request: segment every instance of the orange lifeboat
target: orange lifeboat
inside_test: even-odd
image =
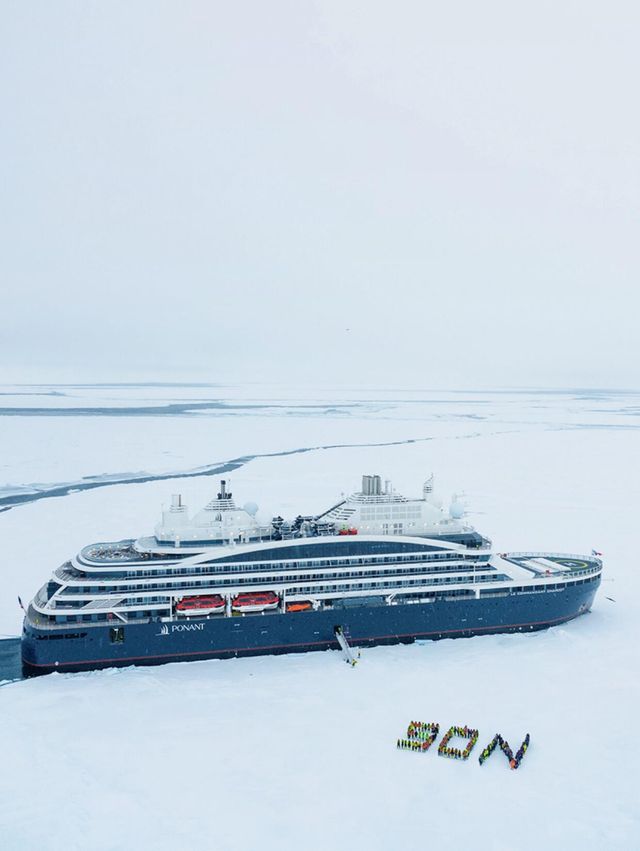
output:
[[[216,613],[224,611],[224,599],[219,595],[198,595],[200,596],[184,597],[176,604],[176,612],[186,616],[200,616],[212,613]]]
[[[238,594],[232,601],[232,608],[237,611],[244,612],[254,612],[278,608],[279,603],[279,599],[278,595],[271,591],[265,592],[250,592]]]
[[[296,601],[287,604],[286,608],[287,612],[295,612],[311,610],[312,608],[312,603],[309,601]]]

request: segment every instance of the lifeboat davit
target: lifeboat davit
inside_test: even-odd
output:
[[[293,602],[287,603],[286,608],[287,612],[295,612],[311,610],[312,608],[312,603],[309,601],[295,601]]]
[[[200,616],[213,613],[223,612],[225,605],[224,599],[219,595],[202,595],[198,596],[184,597],[176,604],[176,612],[182,615],[189,616]]]
[[[277,608],[279,604],[279,599],[278,595],[270,591],[265,592],[250,592],[238,594],[232,601],[232,608],[237,611],[244,612],[255,612]]]

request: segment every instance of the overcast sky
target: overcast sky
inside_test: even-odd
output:
[[[637,3],[552,0],[488,2],[253,0],[249,2],[4,0],[0,6],[0,288],[0,372],[9,380],[128,380],[146,378],[222,381],[280,379],[432,387],[509,386],[639,386],[640,380],[639,16]]]

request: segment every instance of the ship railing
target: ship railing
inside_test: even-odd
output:
[[[509,552],[500,555],[507,559],[513,559],[552,558],[561,558],[565,560],[570,560],[585,561],[602,566],[602,559],[594,555],[578,554],[572,553],[547,551],[545,552]]]
[[[392,493],[382,494],[372,494],[354,493],[349,498],[351,501],[362,504],[387,504],[391,503],[395,504],[402,503],[407,503],[411,501],[410,499],[399,494]],[[346,501],[338,505],[343,505]]]
[[[65,583],[71,580],[75,580],[79,579],[79,573],[76,571],[71,571],[64,567],[60,567],[54,571],[53,575],[56,581],[60,582]]]
[[[44,606],[48,603],[47,595],[46,586],[39,589],[35,596],[34,601],[38,605]]]

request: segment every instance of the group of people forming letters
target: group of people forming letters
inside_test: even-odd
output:
[[[438,747],[438,755],[456,759],[467,760],[478,739],[478,730],[465,726],[451,726],[443,737]],[[419,752],[426,752],[438,736],[440,728],[438,722],[424,722],[412,720],[407,729],[406,738],[398,738],[397,743],[397,748]],[[528,732],[514,757],[508,742],[498,733],[483,750],[479,758],[480,766],[490,756],[498,745],[506,756],[512,769],[517,769],[530,743],[530,736]],[[449,746],[449,741],[455,736],[468,740],[464,749]]]
[[[479,758],[480,766],[490,756],[498,744],[507,758],[511,769],[517,769],[526,752],[530,742],[530,733],[526,734],[525,738],[514,756],[513,752],[506,740],[498,733],[482,752]]]

